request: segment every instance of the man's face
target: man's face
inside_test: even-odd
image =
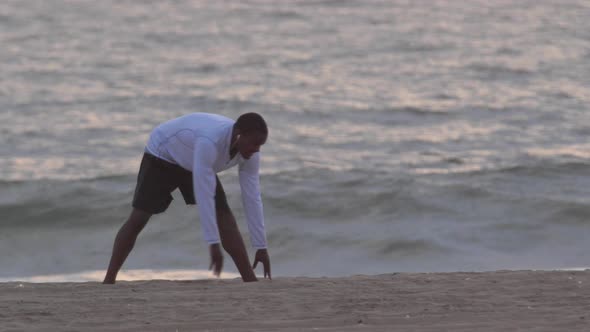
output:
[[[241,135],[238,141],[238,148],[239,152],[245,159],[249,159],[255,153],[260,151],[261,146],[265,144],[267,136],[261,133],[253,132],[252,133]]]

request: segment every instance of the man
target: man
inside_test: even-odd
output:
[[[194,113],[165,122],[154,129],[149,138],[140,167],[130,216],[119,231],[115,239],[111,260],[103,284],[114,284],[117,274],[134,245],[137,237],[151,216],[165,211],[172,200],[171,192],[179,187],[186,204],[197,204],[200,219],[204,236],[209,245],[211,263],[209,268],[219,277],[223,266],[223,257],[220,247],[220,243],[233,260],[244,282],[258,281],[253,270],[260,261],[264,267],[264,277],[271,278],[270,261],[268,256],[259,181],[260,147],[266,142],[268,130],[264,120],[258,113],[247,113],[242,115],[235,121],[219,115],[203,113]],[[253,266],[251,266],[243,240],[231,210],[227,202],[224,190],[216,174],[239,164],[239,178],[243,204],[253,247],[257,249]]]

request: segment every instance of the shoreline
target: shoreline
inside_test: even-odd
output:
[[[208,270],[172,269],[164,269],[160,270],[152,269],[123,269],[117,276],[117,281],[135,281],[158,280],[180,281],[183,280],[202,280],[214,278],[212,272]],[[39,283],[68,283],[91,282],[101,282],[105,275],[106,269],[99,270],[87,270],[74,273],[54,274],[46,274],[22,277],[16,277],[0,278],[0,284],[10,282]],[[239,273],[229,272],[222,272],[222,279],[232,279],[240,277]]]
[[[211,271],[202,269],[122,269],[118,274],[117,281],[146,281],[155,280],[178,281],[191,281],[217,279],[227,280],[239,278],[241,276],[236,272],[223,272],[220,278],[216,278]],[[44,274],[16,277],[0,277],[0,284],[14,282],[44,284],[45,283],[73,283],[96,282],[102,282],[106,269],[100,269],[98,270],[85,270],[76,272],[57,274]],[[538,272],[557,272],[580,271],[590,271],[590,267],[572,267],[568,268],[536,269],[512,269],[469,271],[451,271],[415,272],[391,272],[394,274],[437,274],[460,273],[485,273],[504,272],[508,271],[515,272],[521,271]],[[325,276],[291,276],[279,275],[280,278],[334,278],[336,279],[354,277],[357,275]],[[382,275],[380,274],[369,274],[372,275]]]
[[[237,279],[119,281],[116,285],[103,285],[97,282],[36,283],[18,282],[0,282],[2,331],[74,330],[79,331],[193,331],[197,330],[234,331],[297,331],[301,330],[342,331],[352,330],[375,331],[407,330],[418,331],[438,331],[442,330],[463,331],[533,330],[538,331],[590,331],[590,270],[578,271],[539,271],[524,270],[514,271],[419,273],[398,273],[329,278],[281,277],[256,283],[244,283]]]

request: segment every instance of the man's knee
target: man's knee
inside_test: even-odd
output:
[[[236,221],[230,208],[226,207],[227,208],[216,209],[217,221],[218,226],[222,239],[228,235],[232,233],[239,232]]]
[[[215,208],[217,213],[220,214],[231,213],[231,211],[229,205],[227,201],[227,198],[224,192],[221,192],[217,191],[215,197]]]
[[[127,227],[138,233],[143,229],[149,220],[152,214],[138,209],[134,208],[126,222],[125,225]]]
[[[215,204],[216,214],[218,219],[218,223],[220,227],[224,224],[229,220],[230,222],[234,220],[233,214],[230,208],[225,195],[218,193],[215,197]]]

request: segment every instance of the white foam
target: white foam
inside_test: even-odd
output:
[[[215,278],[211,271],[203,270],[161,270],[138,269],[134,270],[127,270],[119,272],[116,281],[158,280],[197,280]],[[61,274],[41,275],[22,277],[0,278],[0,282],[12,282],[17,281],[37,283],[54,282],[100,282],[104,279],[105,270],[92,270],[90,271],[85,271],[69,274]],[[223,272],[221,276],[222,279],[229,279],[238,278],[240,274],[232,273],[227,273]]]

